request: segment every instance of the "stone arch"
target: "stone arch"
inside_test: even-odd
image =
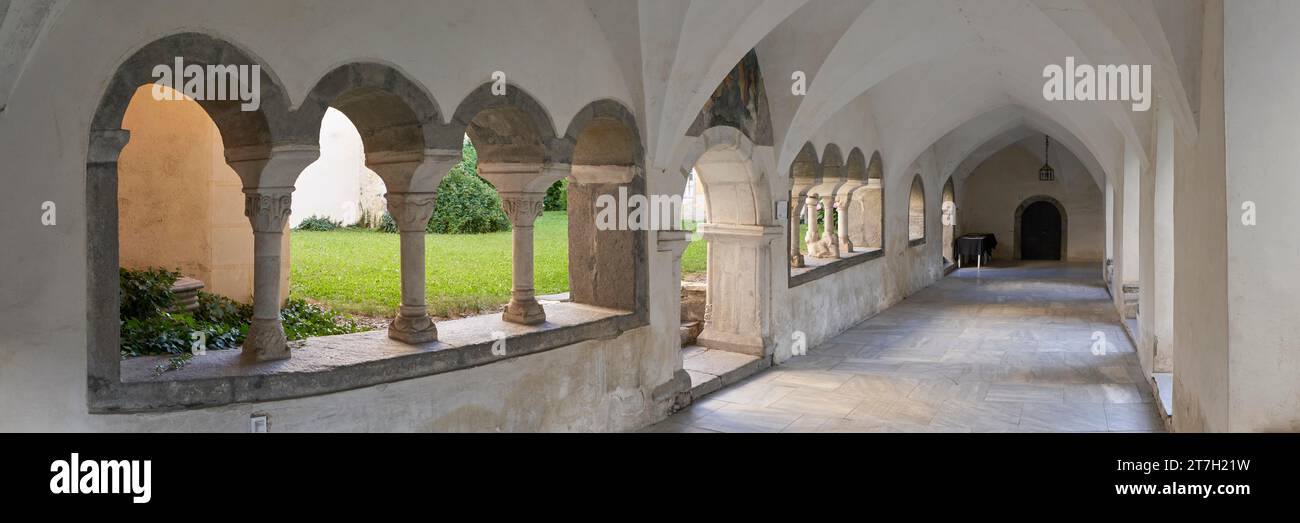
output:
[[[698,226],[697,230],[708,243],[708,283],[705,325],[696,343],[709,348],[744,353],[762,358],[771,357],[771,309],[773,256],[783,229],[773,216],[773,202],[766,174],[754,156],[754,144],[738,127],[718,126],[704,130],[685,156],[682,172],[687,173],[693,165],[700,177],[708,201],[710,222]]]
[[[775,224],[771,211],[773,201],[765,173],[757,166],[754,156],[754,143],[736,127],[720,126],[705,130],[687,153],[682,166],[682,173],[688,173],[692,167],[696,169],[705,191],[711,223],[756,226],[767,226]]]
[[[908,208],[908,233],[909,245],[919,245],[924,243],[926,238],[927,214],[924,184],[919,172],[918,173],[914,175],[909,193]]]
[[[606,99],[592,102],[578,112],[568,127],[563,140],[571,154],[568,161],[571,165],[567,194],[570,299],[574,302],[624,310],[644,311],[648,293],[648,276],[645,232],[632,230],[597,230],[598,200],[604,195],[617,201],[621,191],[628,196],[645,194],[644,151],[633,112],[617,102]],[[652,201],[649,211],[661,221],[650,220],[652,228],[679,227],[680,204],[674,206],[667,217],[661,215],[663,209]]]
[[[952,263],[954,259],[954,244],[957,227],[957,212],[954,181],[951,175],[943,186],[941,200],[942,254],[945,263]]]
[[[884,250],[886,238],[885,232],[885,199],[883,195],[883,163],[879,151],[874,151],[865,167],[863,175],[864,185],[853,191],[850,201],[850,215],[851,224],[849,231],[850,241],[856,246]]]
[[[804,253],[801,247],[803,240],[800,234],[800,224],[803,220],[806,200],[809,196],[809,190],[820,183],[822,178],[821,164],[815,146],[810,142],[806,142],[790,165],[790,173],[791,187],[789,205],[789,219],[787,245],[791,267],[800,268],[805,267]],[[809,228],[815,228],[815,223],[810,223]]]
[[[288,113],[288,96],[271,68],[239,45],[207,34],[188,32],[165,36],[140,47],[118,66],[108,82],[90,123],[86,164],[88,338],[88,401],[93,411],[109,403],[122,387],[119,350],[118,275],[119,247],[117,187],[119,155],[131,137],[120,125],[138,88],[156,82],[155,67],[173,67],[178,57],[185,66],[246,68],[251,74],[254,65],[258,69],[256,107],[244,111],[239,100],[196,100],[218,128],[228,161],[241,179],[246,192],[245,207],[256,230],[281,227],[288,213],[289,196],[282,179],[266,173],[299,171],[317,157],[314,145],[296,139]],[[263,264],[276,270],[256,273],[259,288],[279,286],[279,255]],[[259,297],[255,291],[259,318],[279,312],[275,293]],[[273,186],[272,192],[248,192],[250,188]]]
[[[866,182],[868,173],[865,157],[860,148],[854,147],[849,154],[845,166],[845,177],[850,180],[854,180]]]
[[[258,66],[259,97],[257,110],[242,110],[240,101],[219,101],[197,100],[220,130],[224,144],[229,149],[256,146],[269,148],[272,143],[293,142],[287,94],[270,67],[236,44],[207,34],[189,32],[171,35],[153,41],[140,48],[118,66],[99,101],[90,126],[93,132],[120,130],[123,117],[132,98],[140,86],[156,83],[155,67],[160,66],[171,68],[179,56],[185,65],[212,66]]]
[[[446,130],[442,124],[442,113],[434,98],[423,86],[390,64],[371,62],[353,62],[336,67],[321,77],[309,93],[295,116],[305,133],[318,135],[321,118],[330,106],[346,114],[360,132],[367,152],[397,152],[418,151],[429,148],[460,150],[461,136]]]
[[[321,77],[294,115],[297,130],[307,135],[319,136],[321,121],[327,109],[332,107],[344,114],[360,134],[366,158],[365,162],[382,180],[388,194],[434,193],[446,172],[443,164],[453,163],[460,158],[463,134],[458,134],[441,124],[442,114],[433,96],[420,84],[392,65],[372,62],[353,62],[336,67]],[[421,169],[427,155],[436,155],[439,161]]]
[[[1034,203],[1045,202],[1052,204],[1057,210],[1061,217],[1060,232],[1060,260],[1066,262],[1068,250],[1068,214],[1063,204],[1053,197],[1045,195],[1036,195],[1025,199],[1016,209],[1014,217],[1013,242],[1013,257],[1017,260],[1022,258],[1020,237],[1022,229],[1022,220],[1025,210]]]
[[[526,91],[513,84],[506,84],[504,96],[492,93],[494,82],[487,82],[470,92],[457,108],[450,123],[452,132],[469,136],[477,151],[480,163],[505,164],[562,164],[568,162],[572,154],[572,146],[568,141],[557,138],[552,118],[540,103]]]

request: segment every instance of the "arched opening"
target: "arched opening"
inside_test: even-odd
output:
[[[682,170],[687,173],[693,168],[698,175],[707,200],[709,221],[698,225],[697,229],[707,244],[707,279],[702,330],[694,342],[702,347],[746,354],[758,358],[766,356],[770,319],[768,315],[771,286],[770,278],[772,249],[777,248],[782,229],[772,218],[772,200],[765,175],[754,162],[752,142],[736,128],[723,126],[707,129],[702,133]]]
[[[821,168],[815,147],[810,143],[805,143],[791,165],[790,172],[792,183],[790,198],[790,237],[788,241],[790,252],[790,266],[796,268],[806,267],[806,254],[809,254],[808,243],[809,235],[817,233],[815,213],[808,210],[811,188],[821,183]],[[814,212],[816,207],[814,202],[813,207]],[[810,220],[809,215],[815,216]]]
[[[1016,231],[1016,258],[1023,260],[1064,260],[1066,240],[1066,215],[1063,206],[1057,201],[1049,197],[1033,197],[1025,201],[1017,208],[1015,217]]]
[[[545,214],[545,197],[550,187],[570,175],[569,165],[552,164],[547,144],[555,140],[551,119],[536,101],[515,86],[507,86],[506,96],[493,95],[491,84],[485,84],[469,96],[457,110],[455,122],[464,124],[465,134],[477,157],[476,175],[494,188],[510,224],[511,268],[510,298],[501,317],[506,322],[525,325],[536,325],[547,321],[543,301],[556,301],[551,299],[538,299],[538,295],[561,292],[568,286],[568,255],[562,248],[568,244],[568,230],[562,213]],[[540,229],[543,242],[536,241]],[[543,262],[539,272],[538,260]]]
[[[908,236],[910,245],[918,245],[924,243],[926,232],[926,214],[924,188],[919,174],[914,176],[909,195],[908,226]]]
[[[647,295],[648,275],[637,253],[642,252],[646,229],[680,228],[682,202],[654,196],[644,199],[643,153],[634,117],[625,107],[611,100],[601,100],[588,105],[570,125],[565,137],[573,143],[571,176],[557,184],[567,192],[568,288],[572,302],[628,311],[640,311]],[[629,201],[626,218],[613,204],[620,201]],[[627,223],[624,227],[615,226],[620,219]]]
[[[885,238],[884,231],[883,165],[879,151],[873,153],[869,162],[866,166],[865,185],[851,192],[849,218],[851,225],[849,229],[849,237],[853,245],[867,249],[875,249],[883,251]]]
[[[169,36],[144,46],[118,67],[93,116],[89,140],[86,181],[88,276],[88,370],[91,409],[111,406],[124,386],[124,355],[160,353],[171,357],[154,368],[152,360],[131,362],[131,383],[151,378],[155,372],[179,369],[198,351],[244,347],[243,357],[252,361],[288,357],[286,334],[280,319],[281,300],[285,297],[284,236],[294,176],[317,156],[315,147],[291,141],[284,93],[271,72],[234,45],[203,34],[187,33]],[[196,281],[174,286],[173,269],[207,275],[214,289],[253,301],[251,308],[226,296],[203,292]],[[158,66],[182,60],[193,81],[157,76]],[[150,265],[164,270],[143,276],[124,271],[134,265]],[[142,139],[122,158],[134,129]],[[244,222],[235,217],[242,199]],[[163,214],[147,217],[151,209],[163,210]]]
[[[943,187],[941,208],[943,244],[942,249],[943,262],[945,266],[954,263],[954,244],[956,236],[957,222],[957,210],[955,202],[955,190],[953,181],[950,177]]]

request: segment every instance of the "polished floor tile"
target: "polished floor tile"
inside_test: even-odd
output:
[[[801,355],[713,394],[645,430],[649,432],[1119,432],[1162,431],[1163,426],[1132,347],[1120,327],[1110,299],[1097,277],[1098,269],[1090,264],[1033,263],[1016,266],[961,270]],[[1095,350],[1094,337],[1103,334],[1106,350]]]

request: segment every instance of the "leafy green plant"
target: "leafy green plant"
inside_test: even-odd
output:
[[[194,311],[181,313],[168,311],[173,300],[169,288],[179,274],[159,269],[141,271],[121,270],[122,294],[120,350],[123,357],[163,354],[182,356],[191,353],[194,342],[202,340],[208,350],[225,350],[238,348],[246,338],[253,314],[253,305],[236,302],[226,297],[200,291],[198,295],[198,306]],[[281,317],[288,339],[295,340],[309,337],[350,333],[367,330],[352,319],[301,299],[290,299],[281,312]],[[185,364],[183,359],[179,364],[173,361],[173,370]]]
[[[333,220],[327,217],[314,215],[305,219],[299,223],[295,230],[321,231],[331,231],[343,227],[342,223]]]
[[[379,224],[376,228],[378,231],[388,233],[397,233],[398,231],[395,221],[389,212],[385,211],[380,219]]]
[[[567,179],[561,179],[550,186],[547,191],[544,201],[544,211],[567,211]]]
[[[477,153],[467,139],[463,144],[462,162],[451,169],[439,185],[435,210],[426,230],[433,233],[446,234],[476,234],[510,230],[509,220],[502,209],[499,195],[491,184],[477,175]]]
[[[313,304],[300,298],[290,298],[282,309],[280,315],[288,340],[296,340],[311,337],[353,333],[365,330],[351,317],[337,313],[319,305]]]
[[[173,297],[170,289],[180,276],[179,272],[158,268],[142,270],[130,270],[120,267],[119,274],[121,293],[120,312],[121,318],[146,318],[166,313],[173,304]]]

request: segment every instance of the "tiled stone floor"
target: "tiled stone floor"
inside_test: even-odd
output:
[[[974,432],[1155,431],[1164,430],[1133,349],[1118,323],[1118,317],[1102,284],[1096,264],[1031,263],[960,270],[802,355],[712,394],[646,430],[657,432]],[[1099,355],[1093,351],[1095,333],[1104,334],[1108,349]]]

